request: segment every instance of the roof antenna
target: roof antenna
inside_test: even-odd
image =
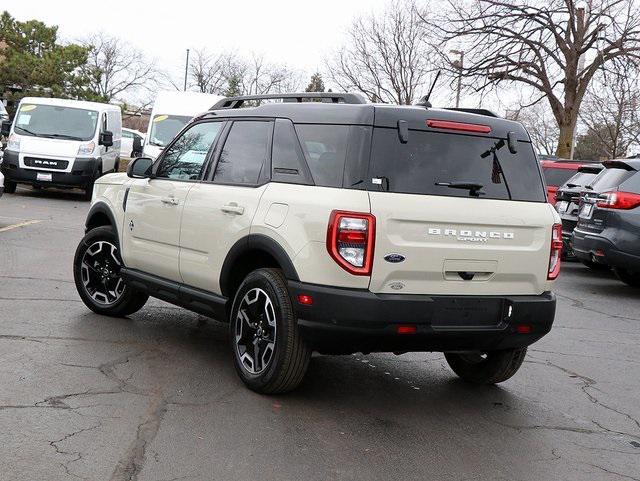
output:
[[[428,95],[423,96],[415,105],[419,106],[423,106],[427,108],[433,107],[432,106],[432,105],[430,101],[429,102],[430,97],[439,78],[441,74],[441,70],[438,70],[429,90],[427,94]]]

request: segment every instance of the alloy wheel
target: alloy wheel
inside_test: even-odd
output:
[[[114,304],[121,298],[125,291],[126,285],[120,274],[121,264],[118,257],[118,248],[110,242],[101,240],[97,241],[90,245],[83,255],[81,265],[81,277],[84,288],[88,295],[97,303],[103,306],[109,306]]]
[[[256,375],[261,373],[268,367],[274,356],[277,330],[275,309],[269,296],[263,289],[253,288],[246,293],[239,305],[236,316],[235,333],[235,344],[236,352],[242,366],[248,373]]]

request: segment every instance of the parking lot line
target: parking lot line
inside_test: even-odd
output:
[[[17,228],[23,227],[34,224],[42,222],[42,220],[28,220],[30,221],[26,221],[19,223],[0,228],[0,232],[3,232],[11,230]]]

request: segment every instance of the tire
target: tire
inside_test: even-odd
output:
[[[510,378],[518,371],[524,360],[527,351],[527,347],[519,349],[514,349],[499,351],[491,351],[484,353],[471,353],[467,354],[453,353],[445,353],[445,357],[452,370],[461,378],[470,383],[483,385],[500,383]]]
[[[593,261],[581,260],[580,262],[587,267],[592,270],[597,271],[605,271],[610,269],[610,266],[607,265],[594,262]]]
[[[123,317],[134,313],[141,309],[148,299],[148,295],[127,285],[118,274],[122,261],[119,252],[118,239],[114,229],[110,226],[102,226],[91,230],[83,238],[77,248],[74,259],[73,271],[76,288],[82,300],[87,307],[98,314],[116,317]],[[102,274],[109,272],[106,284],[101,284]],[[113,287],[113,291],[108,290]]]
[[[614,272],[619,279],[626,284],[632,287],[640,287],[640,272],[632,272],[626,269],[620,268],[614,268]]]
[[[279,269],[258,269],[247,276],[236,291],[230,317],[230,337],[235,367],[240,377],[250,390],[264,394],[272,394],[288,392],[296,388],[302,380],[308,368],[311,352],[300,335],[284,276]],[[253,350],[257,345],[257,353]]]
[[[4,186],[4,192],[7,193],[12,194],[16,192],[17,184],[16,182],[10,181],[5,179]]]

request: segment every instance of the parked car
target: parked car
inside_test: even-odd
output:
[[[155,159],[165,147],[183,128],[193,117],[210,109],[216,103],[223,97],[204,93],[168,91],[169,92],[159,92],[153,105],[148,129],[143,148],[143,155],[150,158]]]
[[[623,159],[603,162],[605,169],[592,184],[594,192],[583,195],[580,206],[578,222],[573,234],[573,249],[577,257],[588,265],[611,266],[622,281],[632,286],[640,287],[640,159]]]
[[[103,174],[117,171],[120,157],[121,129],[121,112],[118,106],[106,104],[53,98],[28,98],[21,99],[13,124],[2,123],[2,133],[9,137],[1,169],[5,177],[5,190],[10,193],[14,192],[18,183],[29,184],[37,188],[52,186],[84,189],[86,198],[91,198],[94,181]]]
[[[583,165],[579,167],[576,174],[572,177],[556,191],[556,202],[555,206],[562,220],[563,230],[563,259],[571,259],[575,258],[571,244],[572,235],[578,219],[580,196],[594,180],[598,174],[603,170],[602,164],[592,164],[590,165]]]
[[[494,384],[510,378],[521,366],[528,346],[550,331],[555,315],[555,297],[551,290],[560,270],[561,228],[559,214],[547,204],[542,175],[528,134],[521,124],[492,116],[417,106],[372,105],[356,94],[300,93],[224,99],[210,111],[194,118],[154,161],[143,156],[129,163],[127,174],[110,174],[99,179],[86,223],[86,235],[77,248],[73,270],[79,296],[90,309],[103,315],[124,316],[141,309],[150,295],[230,323],[230,339],[236,371],[249,388],[264,394],[294,390],[305,374],[312,350],[324,353],[442,351],[454,372],[471,383]],[[248,101],[276,98],[285,101],[246,108]]]
[[[0,103],[0,122],[6,122],[10,120],[10,118],[5,106],[1,100]]]
[[[122,128],[122,138],[120,152],[120,158],[134,158],[142,154],[142,149],[138,150],[134,146],[142,146],[144,143],[145,134],[136,130],[126,128]]]
[[[560,158],[552,160],[540,160],[547,188],[547,199],[550,204],[555,205],[556,201],[556,192],[558,188],[569,180],[574,175],[575,175],[581,165],[585,164],[585,161],[574,161]]]

